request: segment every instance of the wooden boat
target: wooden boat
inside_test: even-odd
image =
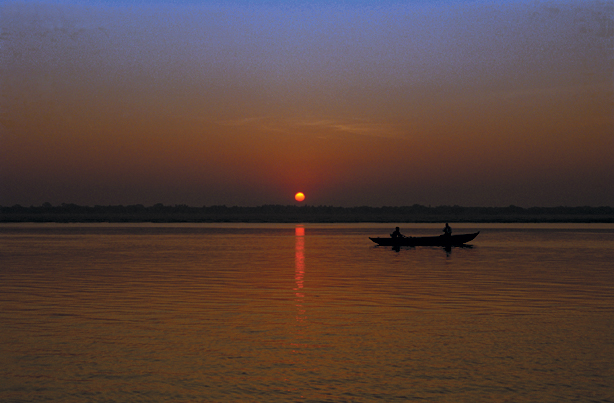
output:
[[[400,238],[384,237],[380,238],[374,237],[370,237],[371,240],[381,246],[442,246],[446,247],[451,246],[460,246],[476,238],[479,233],[479,231],[475,233],[458,235],[446,235],[423,237],[398,237]]]

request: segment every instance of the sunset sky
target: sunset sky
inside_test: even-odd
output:
[[[137,204],[239,205],[295,204],[294,194],[304,192],[307,204],[344,206],[381,205],[547,206],[614,205],[614,3],[606,1],[334,1],[94,1],[0,1],[0,206],[72,203],[88,205]]]

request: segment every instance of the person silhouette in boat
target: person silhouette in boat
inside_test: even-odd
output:
[[[451,228],[448,223],[446,223],[444,229],[443,228],[444,236],[448,237],[451,236],[452,231]]]
[[[404,235],[401,234],[400,231],[399,227],[394,228],[396,229],[389,235],[393,238],[404,238]]]

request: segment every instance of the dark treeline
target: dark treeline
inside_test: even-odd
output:
[[[524,208],[516,206],[500,207],[425,206],[419,205],[396,207],[354,207],[275,205],[265,205],[257,207],[229,207],[224,205],[196,207],[184,205],[168,205],[158,204],[147,207],[143,205],[83,206],[72,204],[63,204],[55,206],[45,202],[43,205],[26,207],[18,205],[7,207],[0,206],[0,222],[269,222],[273,223],[314,222],[329,223],[338,222],[488,222],[595,222],[610,223],[614,222],[614,207],[538,207]]]

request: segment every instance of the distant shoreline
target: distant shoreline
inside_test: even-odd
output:
[[[437,223],[441,222],[468,223],[614,223],[614,208],[608,206],[600,207],[538,207],[524,208],[515,206],[501,207],[478,207],[444,206],[430,207],[419,205],[396,207],[354,207],[274,205],[266,205],[257,207],[217,206],[192,207],[184,205],[167,206],[159,204],[148,207],[142,205],[116,206],[81,206],[73,204],[63,204],[55,207],[47,203],[41,206],[22,206],[0,207],[0,223],[95,223],[99,222],[120,223],[270,223],[358,223],[362,222],[385,223]]]

